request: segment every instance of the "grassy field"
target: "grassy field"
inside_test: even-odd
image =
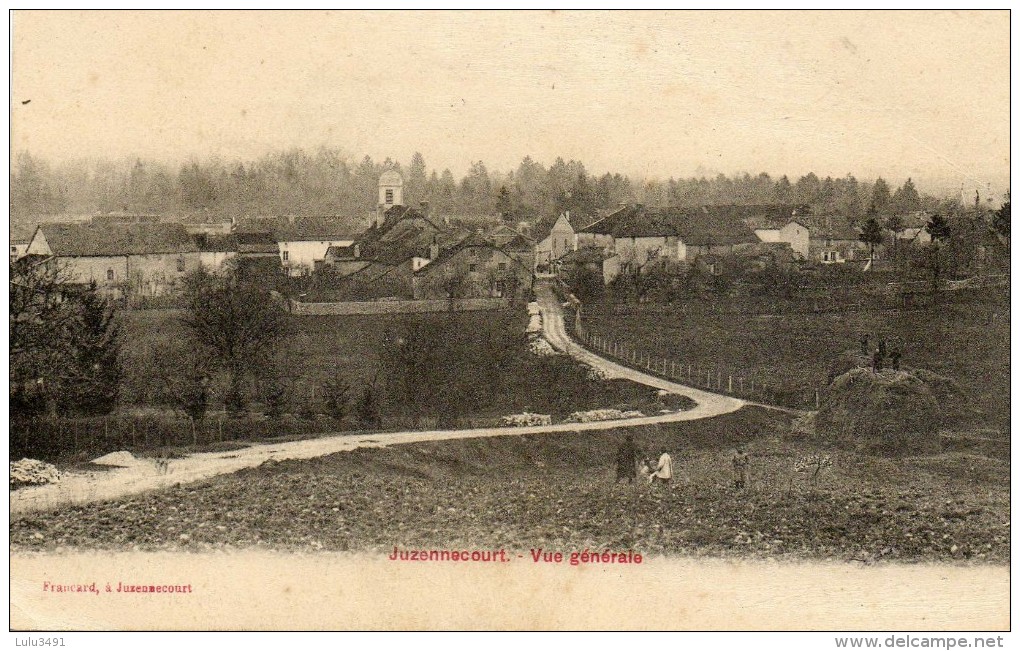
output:
[[[414,395],[437,389],[456,395],[480,383],[488,383],[489,391],[462,401],[455,416],[441,420],[435,403],[413,412],[397,397],[389,400],[384,389],[380,423],[369,425],[359,423],[352,412],[341,418],[327,408],[323,389],[329,379],[342,378],[351,385],[351,404],[356,404],[360,390],[380,372],[379,347],[406,327],[445,323],[446,314],[394,316],[291,316],[279,356],[287,361],[288,387],[286,412],[279,416],[265,417],[257,400],[252,405],[252,412],[241,417],[228,417],[217,402],[217,386],[213,386],[209,414],[196,423],[162,403],[159,353],[168,342],[185,340],[180,311],[135,310],[123,314],[125,340],[122,348],[125,376],[122,384],[120,412],[107,417],[40,418],[12,421],[10,448],[14,458],[30,457],[63,464],[79,463],[114,450],[185,452],[233,442],[308,437],[340,431],[488,427],[500,425],[502,417],[526,411],[551,415],[555,423],[565,420],[572,412],[601,408],[642,411],[646,415],[689,408],[694,404],[681,396],[661,397],[653,389],[624,380],[589,378],[585,368],[564,356],[536,357],[524,345],[522,322],[519,339],[503,327],[517,322],[516,312],[504,323],[496,312],[461,313],[454,330],[491,333],[497,342],[508,346],[497,360],[475,347],[471,356],[440,353],[429,363],[448,365],[446,379],[457,379],[458,385],[414,379]],[[454,337],[448,325],[435,331],[441,345]]]
[[[649,456],[668,449],[676,461],[677,482],[668,487],[614,483],[613,458],[622,432],[560,434],[451,441],[359,450],[307,461],[268,462],[253,469],[166,491],[12,519],[11,551],[83,549],[204,551],[249,548],[298,551],[354,550],[390,553],[393,548],[501,548],[526,554],[532,549],[637,551],[646,554],[860,561],[943,561],[1004,563],[1009,561],[1009,458],[987,456],[973,449],[958,449],[933,456],[890,459],[818,448],[788,439],[788,417],[758,408],[746,408],[732,414],[707,420],[636,429],[638,445]],[[735,442],[748,442],[752,453],[750,488],[741,492],[732,487],[729,456]],[[803,455],[829,453],[833,462],[813,486],[793,468]]]
[[[861,334],[870,332],[872,348],[880,337],[898,336],[904,343],[903,368],[924,368],[953,379],[970,395],[972,409],[959,409],[956,424],[1009,430],[1010,374],[1009,351],[1010,330],[1008,289],[949,293],[938,306],[922,310],[882,310],[835,313],[811,313],[810,306],[786,304],[777,299],[775,314],[740,314],[739,299],[714,299],[708,303],[691,302],[672,305],[627,305],[615,310],[610,305],[586,305],[585,324],[592,331],[660,358],[667,357],[699,368],[717,368],[723,377],[742,377],[784,388],[803,407],[810,407],[814,388],[827,385],[832,364],[846,351],[859,351]]]
[[[448,314],[321,316],[290,316],[280,356],[292,376],[291,399],[295,413],[306,413],[322,406],[323,386],[330,380],[341,376],[357,390],[374,378],[381,368],[379,352],[385,342],[400,334],[402,328],[427,324],[472,331],[496,330],[505,324],[496,320],[503,313],[481,311],[458,314],[455,326],[447,324]],[[649,410],[661,408],[654,390],[623,380],[586,380],[571,373],[542,376],[543,362],[527,351],[523,335],[524,317],[513,312],[509,327],[519,327],[520,337],[509,336],[505,339],[513,349],[499,361],[500,367],[491,369],[494,361],[483,355],[472,360],[438,360],[442,364],[461,363],[466,374],[479,369],[511,378],[507,392],[491,404],[477,404],[469,415],[480,418],[495,418],[525,410],[550,414],[560,420],[572,411],[608,407]],[[123,346],[126,374],[122,399],[125,404],[151,405],[156,382],[148,362],[159,341],[185,337],[179,313],[171,311],[135,311],[125,315],[126,340]],[[397,415],[400,405],[386,404],[383,412]],[[559,365],[577,367],[576,363],[559,356]],[[437,336],[443,337],[446,331],[440,329]]]

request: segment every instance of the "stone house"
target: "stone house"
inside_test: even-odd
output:
[[[867,254],[868,246],[860,241],[860,230],[853,226],[846,217],[839,215],[812,215],[801,217],[806,223],[810,230],[809,249],[809,258],[823,264],[839,264],[854,260],[863,254]]]
[[[538,234],[535,249],[535,264],[541,266],[548,265],[562,257],[569,252],[578,249],[576,232],[571,223],[569,210],[561,214],[547,231]]]
[[[435,259],[413,272],[413,293],[415,299],[500,297],[521,298],[532,286],[533,270],[514,258],[511,254],[480,235],[473,234],[454,246],[445,250]]]
[[[731,255],[735,246],[759,241],[752,231],[738,219],[708,209],[650,208],[637,204],[624,207],[580,231],[585,235],[585,240],[610,242],[604,249],[609,255],[618,257],[621,270],[643,266],[651,260],[660,258],[689,263],[704,255]]]
[[[203,246],[179,223],[138,223],[111,225],[53,223],[40,225],[36,230],[27,249],[27,254],[52,258],[62,267],[73,282],[85,283],[94,282],[111,296],[118,297],[126,295],[145,297],[161,296],[177,291],[184,276],[202,266],[218,265],[236,254],[227,241],[219,242],[217,246]]]

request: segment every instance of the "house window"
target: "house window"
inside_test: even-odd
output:
[[[287,251],[283,251],[282,254],[282,258],[285,262],[289,260],[289,252]]]
[[[16,254],[17,252],[17,247],[15,246],[10,246],[11,254]]]
[[[506,271],[507,267],[507,263],[505,262],[502,262],[498,263],[498,270],[501,271]]]
[[[114,271],[112,269],[108,269],[106,273],[107,282],[108,281],[113,281],[115,277]]]
[[[176,267],[178,272],[184,272],[186,267],[186,262],[184,257],[178,257]]]
[[[826,252],[823,252],[823,261],[825,262],[829,261],[829,254],[826,250]]]
[[[469,265],[469,271],[472,272],[476,272],[478,267],[478,265],[473,263]]]
[[[385,203],[389,204],[393,203],[394,194],[392,189],[386,189],[385,192]]]

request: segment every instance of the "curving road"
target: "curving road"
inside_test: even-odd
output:
[[[685,418],[677,420],[689,420],[709,417],[732,412],[747,404],[744,400],[701,390],[671,381],[625,366],[604,358],[578,344],[568,336],[561,307],[549,283],[540,281],[535,288],[537,300],[542,313],[544,336],[556,348],[587,364],[600,369],[610,378],[623,378],[642,384],[689,397],[699,404],[694,409],[684,412]]]
[[[586,423],[566,423],[527,427],[507,427],[333,435],[313,439],[273,444],[255,444],[238,450],[194,454],[182,459],[172,460],[164,472],[150,460],[138,459],[128,467],[118,467],[107,471],[66,475],[59,483],[21,489],[10,494],[10,514],[17,514],[56,508],[69,504],[90,503],[196,481],[257,466],[269,460],[306,459],[350,450],[429,441],[566,432],[594,431],[707,418],[735,411],[744,405],[745,401],[703,391],[640,372],[600,357],[573,342],[566,334],[562,310],[548,283],[542,281],[535,287],[542,316],[544,335],[553,346],[615,378],[624,378],[649,386],[690,397],[699,404],[691,410],[632,419]]]

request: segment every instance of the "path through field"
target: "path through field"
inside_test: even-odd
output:
[[[593,431],[708,418],[735,411],[745,404],[741,400],[695,389],[634,370],[602,358],[571,341],[565,330],[562,310],[548,283],[540,283],[536,289],[543,320],[544,334],[553,346],[615,378],[624,378],[646,385],[690,397],[699,404],[691,410],[632,419],[586,423],[566,423],[527,427],[508,427],[334,435],[305,440],[267,444],[255,444],[238,450],[192,454],[185,458],[173,460],[162,470],[151,460],[137,459],[128,466],[104,471],[65,475],[59,483],[21,489],[10,494],[10,513],[15,514],[55,508],[68,504],[99,501],[195,481],[256,466],[268,460],[307,459],[354,449],[429,441],[566,432]]]

